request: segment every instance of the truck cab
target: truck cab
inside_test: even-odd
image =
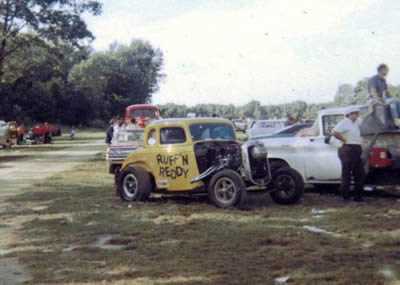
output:
[[[151,122],[151,121],[160,119],[160,111],[158,107],[154,105],[148,104],[134,104],[136,105],[131,105],[127,107],[126,106],[125,115],[125,120],[128,124],[130,123],[132,119],[134,119],[139,127],[143,128]]]

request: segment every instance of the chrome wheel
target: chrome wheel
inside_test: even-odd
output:
[[[232,204],[235,200],[237,196],[238,192],[237,186],[235,185],[234,181],[227,177],[220,177],[216,182],[214,188],[215,193],[215,197],[218,201],[219,202],[223,204]]]
[[[138,189],[138,183],[137,179],[135,175],[131,173],[130,173],[126,175],[123,180],[123,190],[125,194],[127,197],[132,199],[137,195]]]

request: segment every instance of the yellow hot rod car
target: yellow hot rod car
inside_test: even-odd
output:
[[[300,175],[292,169],[287,167],[272,169],[267,158],[267,151],[263,145],[255,141],[242,144],[237,141],[232,123],[228,120],[215,118],[186,118],[184,119],[168,119],[155,121],[146,127],[144,137],[144,147],[133,152],[127,157],[116,177],[117,192],[124,201],[142,201],[147,199],[151,193],[157,192],[166,193],[208,193],[210,200],[219,207],[225,208],[236,206],[245,200],[247,187],[256,187],[270,191],[274,201],[284,204],[296,203],[303,195],[304,184]]]

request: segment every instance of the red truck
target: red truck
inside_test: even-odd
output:
[[[136,105],[131,105],[126,108],[125,115],[125,120],[128,124],[133,119],[135,119],[137,125],[143,128],[147,125],[150,121],[155,120],[160,118],[160,111],[158,107],[154,105],[148,104],[134,104]]]
[[[45,122],[47,123],[41,123],[37,124],[32,128],[32,132],[33,138],[36,142],[50,143],[52,141],[52,137],[55,136],[61,136],[61,130],[58,126]]]

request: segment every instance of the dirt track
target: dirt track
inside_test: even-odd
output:
[[[43,146],[18,147],[11,150],[0,150],[0,213],[3,217],[0,223],[0,284],[19,284],[25,281],[29,280],[29,276],[24,269],[15,258],[5,258],[4,255],[10,253],[10,246],[15,242],[15,235],[18,231],[20,227],[26,220],[6,214],[13,207],[7,200],[16,195],[29,191],[29,187],[53,175],[63,171],[71,169],[80,163],[89,159],[99,152],[98,147],[102,145],[102,141],[97,141],[94,143],[70,144],[66,143],[61,145]],[[29,205],[22,205],[25,209]]]

